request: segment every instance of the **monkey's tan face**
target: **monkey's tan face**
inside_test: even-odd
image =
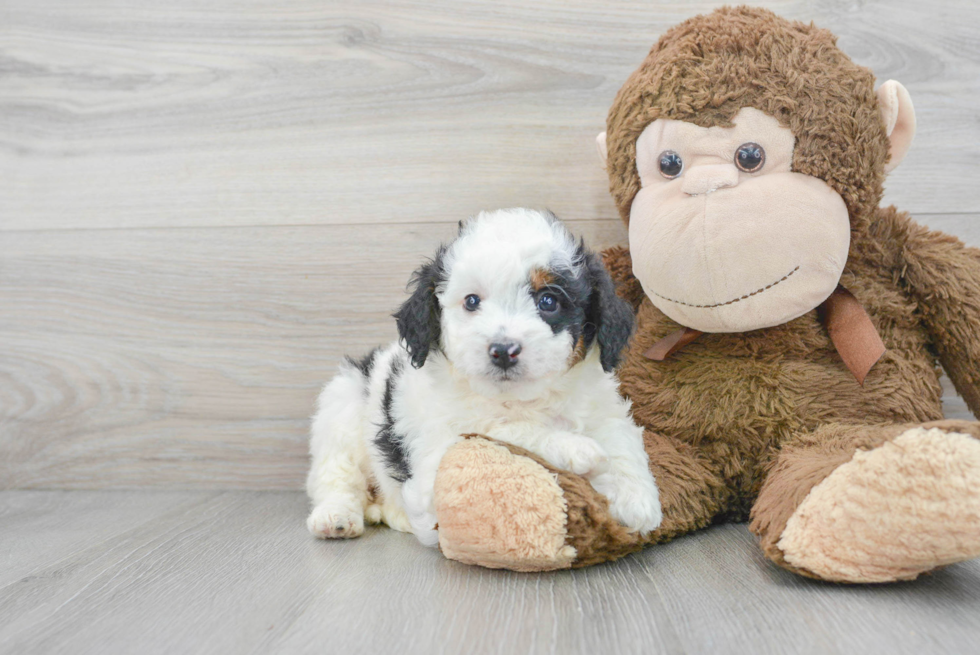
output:
[[[848,212],[842,198],[822,180],[791,171],[795,138],[790,130],[758,109],[741,108],[731,128],[704,128],[681,121],[657,119],[646,128],[636,142],[636,163],[642,186],[631,205],[629,237],[635,273],[648,297],[662,312],[682,325],[706,332],[740,332],[783,324],[815,308],[835,290],[847,259],[850,235]]]

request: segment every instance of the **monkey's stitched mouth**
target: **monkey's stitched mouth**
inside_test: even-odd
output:
[[[737,298],[725,302],[708,305],[700,305],[692,304],[666,297],[653,292],[656,296],[664,300],[677,304],[695,308],[715,308],[730,305],[751,297],[755,296],[768,290],[786,280],[799,270],[800,266],[796,266],[795,268],[783,277],[773,283]]]

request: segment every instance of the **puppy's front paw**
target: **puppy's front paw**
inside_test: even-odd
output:
[[[657,487],[653,480],[635,480],[611,474],[604,474],[592,480],[593,487],[609,499],[609,513],[627,527],[642,534],[648,533],[659,527],[662,521],[662,510]]]
[[[609,505],[612,516],[629,528],[643,534],[649,533],[659,527],[662,521],[662,509],[658,498],[641,495],[621,496]]]
[[[428,547],[438,547],[439,539],[435,514],[426,514],[419,517],[412,517],[410,520],[413,533],[419,541],[419,542]]]
[[[420,482],[419,478],[411,478],[402,485],[402,497],[405,508],[405,514],[410,525],[413,533],[422,544],[429,547],[436,547],[438,543],[437,523],[432,500],[434,484],[428,484]]]
[[[364,521],[363,512],[359,505],[329,499],[314,507],[307,520],[307,527],[314,536],[321,539],[346,538],[356,538],[364,532]]]
[[[570,433],[565,433],[555,436],[552,440],[548,455],[544,458],[557,467],[582,475],[586,475],[604,467],[607,461],[608,457],[605,451],[595,440]]]

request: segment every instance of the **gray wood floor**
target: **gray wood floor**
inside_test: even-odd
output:
[[[358,540],[328,543],[310,538],[304,528],[305,498],[298,492],[244,492],[24,491],[0,492],[4,550],[0,556],[0,653],[501,653],[972,653],[980,649],[980,561],[953,566],[915,582],[882,586],[842,586],[808,581],[776,568],[762,558],[751,535],[740,525],[718,526],[614,563],[577,571],[531,575],[463,566],[419,545],[410,536],[382,528],[369,530]]]
[[[957,565],[915,583],[878,587],[842,587],[805,581],[767,565],[744,526],[721,526],[607,566],[548,575],[521,575],[460,566],[402,535],[378,529],[351,543],[317,543],[303,526],[307,423],[315,394],[345,352],[358,353],[395,336],[390,314],[402,299],[409,272],[465,217],[481,209],[518,205],[552,208],[595,248],[626,242],[592,145],[618,88],[664,29],[719,2],[561,0],[155,1],[0,0],[0,653],[93,652],[559,652],[980,652],[980,563]],[[972,0],[766,0],[758,4],[834,30],[843,49],[879,77],[904,82],[917,108],[919,133],[908,157],[888,181],[886,199],[928,224],[980,247],[980,6]],[[969,418],[966,408],[947,385],[946,415]]]

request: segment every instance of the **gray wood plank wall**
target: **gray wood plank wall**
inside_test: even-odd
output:
[[[304,474],[306,422],[317,390],[345,352],[357,353],[395,336],[389,314],[400,302],[409,272],[463,218],[485,208],[519,205],[551,207],[596,247],[625,242],[592,144],[617,89],[665,28],[721,2],[378,2],[181,0],[167,3],[127,0],[109,6],[63,0],[3,0],[0,17],[0,488],[297,488]],[[886,199],[922,220],[980,246],[980,121],[980,8],[972,1],[825,2],[761,2],[787,17],[808,20],[835,31],[844,50],[883,80],[900,79],[912,93],[919,121],[918,141],[889,182]],[[951,397],[948,414],[968,415]]]

